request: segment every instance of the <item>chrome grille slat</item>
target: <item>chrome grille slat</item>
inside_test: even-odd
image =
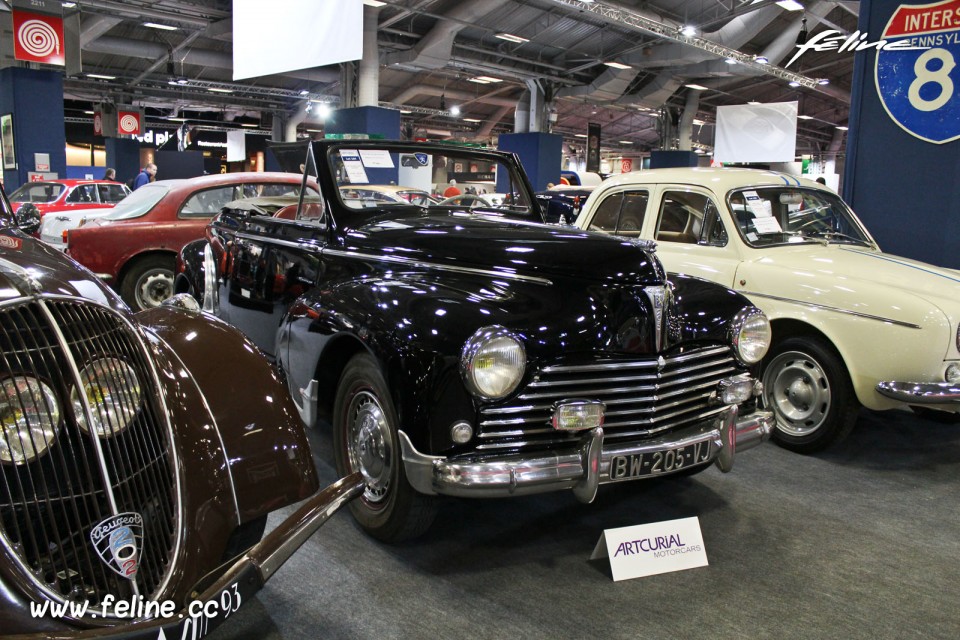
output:
[[[87,301],[57,296],[6,301],[0,308],[0,380],[19,375],[38,378],[53,391],[61,408],[58,435],[47,451],[26,465],[0,465],[0,541],[12,551],[29,580],[52,599],[83,598],[94,607],[107,592],[121,599],[138,592],[147,597],[156,596],[168,577],[171,555],[176,545],[177,487],[168,419],[145,345],[128,322],[112,310]],[[101,438],[81,430],[69,397],[79,379],[76,373],[96,359],[115,356],[134,368],[142,389],[139,410],[121,433],[110,427],[111,436]],[[117,512],[136,511],[144,517],[144,535],[136,584],[114,573],[96,554],[89,539],[91,527],[114,512],[109,495],[114,495]],[[116,373],[104,376],[104,387],[112,396],[115,408],[134,401]]]
[[[576,398],[602,401],[607,407],[604,426],[605,436],[614,439],[625,437],[646,437],[695,423],[717,415],[724,408],[712,403],[713,391],[719,380],[739,372],[730,347],[712,345],[661,359],[656,356],[640,359],[576,365],[560,365],[545,367],[511,404],[481,408],[478,424],[478,452],[550,446],[575,441],[576,434],[558,432],[551,427],[552,411],[557,402]]]

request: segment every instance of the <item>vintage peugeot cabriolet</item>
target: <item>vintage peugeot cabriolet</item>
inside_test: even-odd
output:
[[[363,479],[356,473],[316,495],[262,539],[267,513],[314,495],[319,484],[301,423],[275,368],[236,330],[201,313],[195,300],[185,297],[136,316],[99,280],[58,251],[18,230],[5,197],[0,195],[0,634],[7,638],[140,637],[198,638],[236,611],[307,537],[346,501],[363,490]],[[40,220],[36,214],[22,229],[31,233]],[[231,375],[231,369],[243,369],[243,377]]]
[[[668,281],[651,244],[545,226],[526,177],[514,155],[437,145],[352,141],[328,142],[274,147],[282,166],[305,166],[321,187],[322,198],[291,210],[238,205],[223,210],[207,229],[207,240],[185,247],[175,288],[200,297],[205,308],[240,328],[280,363],[305,423],[312,426],[322,417],[331,422],[337,472],[361,471],[367,483],[364,495],[350,507],[360,524],[375,537],[392,541],[421,533],[432,521],[436,494],[485,497],[569,489],[581,500],[592,501],[600,484],[677,473],[694,473],[716,462],[723,472],[731,469],[734,453],[765,441],[772,427],[772,415],[755,407],[760,389],[749,370],[766,352],[770,333],[766,317],[736,292],[689,276]],[[344,198],[361,185],[403,184],[429,191],[467,173],[470,180],[489,180],[488,191],[508,194],[500,205],[465,210],[460,206]]]

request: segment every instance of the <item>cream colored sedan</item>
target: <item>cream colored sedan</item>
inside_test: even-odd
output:
[[[725,168],[721,169],[661,169],[624,174],[608,179],[591,194],[575,224],[582,229],[657,241],[657,254],[669,271],[697,276],[723,284],[747,295],[771,319],[774,342],[763,363],[764,401],[777,413],[778,423],[774,439],[784,447],[801,452],[819,451],[842,439],[854,425],[859,405],[878,410],[908,406],[958,413],[960,403],[960,272],[883,253],[856,216],[836,193],[808,179],[767,171]]]

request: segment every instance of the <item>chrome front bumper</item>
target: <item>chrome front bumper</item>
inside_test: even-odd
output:
[[[876,388],[879,393],[885,396],[905,403],[918,405],[935,404],[949,404],[960,403],[960,386],[945,382],[939,383],[925,382],[927,383],[913,382],[884,381],[879,383]]]
[[[743,417],[738,417],[737,406],[732,406],[714,419],[650,440],[614,444],[604,447],[602,427],[584,433],[576,449],[482,458],[477,461],[455,461],[419,453],[403,431],[399,432],[405,470],[409,482],[418,492],[466,497],[493,497],[521,495],[567,489],[572,489],[579,500],[586,502],[592,501],[600,484],[625,481],[611,477],[611,463],[614,458],[667,451],[702,443],[709,445],[709,455],[702,463],[714,462],[724,472],[731,470],[735,454],[758,445],[769,438],[775,424],[773,412],[757,411]],[[668,475],[684,470],[679,467],[656,475]]]

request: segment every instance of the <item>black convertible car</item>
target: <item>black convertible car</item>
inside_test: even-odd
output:
[[[278,209],[239,203],[222,211],[208,228],[206,239],[183,250],[176,290],[195,294],[205,308],[238,327],[280,363],[302,418],[309,425],[329,420],[338,472],[359,470],[367,480],[365,494],[350,507],[368,533],[388,541],[421,534],[433,519],[436,494],[484,497],[569,489],[582,501],[592,501],[600,484],[702,470],[715,462],[724,472],[731,468],[735,452],[765,441],[772,426],[771,414],[756,407],[759,388],[749,369],[765,354],[771,335],[766,317],[738,293],[694,278],[666,276],[651,244],[545,225],[528,181],[514,155],[439,145],[369,141],[324,142],[274,148],[281,164],[317,177],[323,199]],[[397,185],[430,191],[465,173],[489,181],[487,191],[508,194],[498,207],[462,209],[441,204],[384,203],[357,196],[359,185]]]

